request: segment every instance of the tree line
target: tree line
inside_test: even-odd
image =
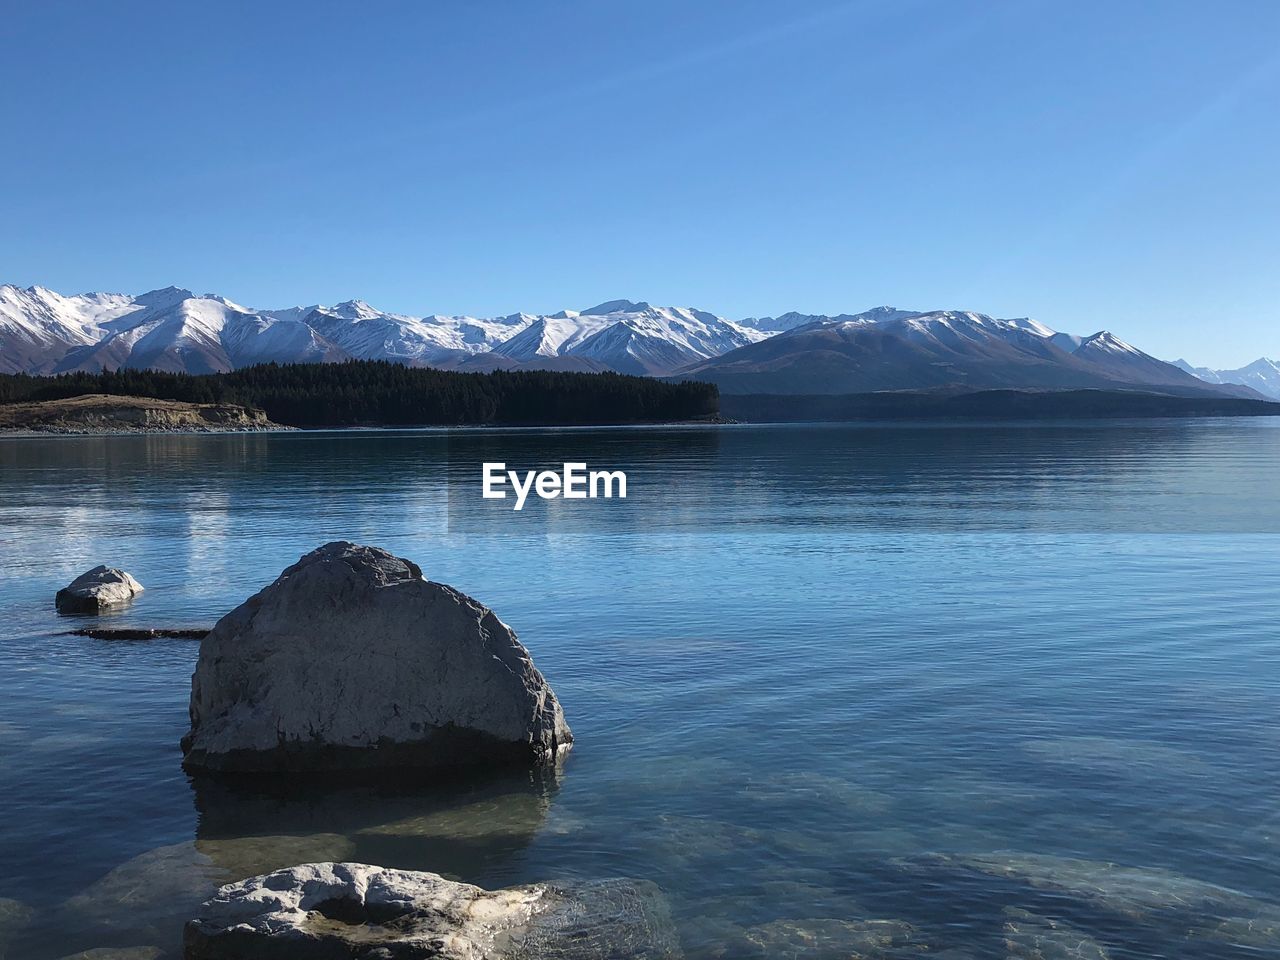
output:
[[[150,370],[123,369],[96,373],[80,372],[47,377],[18,374],[0,374],[0,403],[60,399],[88,394],[134,396],[199,403],[231,403],[262,410],[273,422],[300,427],[375,425],[581,425],[678,421],[715,416],[719,407],[718,388],[705,382],[669,382],[613,373],[585,373],[531,370],[466,373],[409,367],[389,361],[351,361],[332,364],[264,364],[224,373],[198,375]]]

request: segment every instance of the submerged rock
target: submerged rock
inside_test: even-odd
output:
[[[816,915],[823,917],[854,918],[873,916],[860,900],[851,895],[811,881],[761,878],[758,882],[744,883],[732,893],[682,903],[682,909],[701,919],[732,921],[741,926],[759,925],[777,920],[802,919]],[[778,871],[771,871],[769,877]]]
[[[781,920],[744,929],[739,935],[726,938],[722,944],[706,952],[706,957],[730,960],[869,960],[927,953],[927,945],[917,941],[915,929],[905,921],[887,920],[810,919],[806,920]]]
[[[60,960],[159,960],[163,955],[163,951],[156,947],[140,946],[134,947],[113,948],[109,947],[88,949],[60,958]]]
[[[1219,920],[1211,920],[1189,931],[1189,939],[1214,941],[1250,951],[1267,950],[1273,951],[1280,946],[1280,907],[1273,912],[1252,917],[1230,917]]]
[[[512,630],[480,603],[447,586],[425,580],[417,565],[377,548],[335,541],[307,554],[271,584],[220,620],[201,643],[190,702],[191,730],[182,743],[187,768],[237,772],[324,771],[358,768],[440,767],[502,763],[549,764],[573,741],[555,695]]]
[[[1167,746],[1156,742],[1113,737],[1080,736],[1029,740],[1021,748],[1034,758],[1047,763],[1080,768],[1108,775],[1132,778],[1164,776],[1169,769],[1177,769],[1181,777],[1210,776],[1212,769],[1199,754]]]
[[[1009,908],[1004,911],[1007,918],[1004,927],[1004,941],[1010,960],[1110,960],[1110,953],[1093,938],[1069,925],[1058,920],[1033,914],[1021,909]]]
[[[338,957],[360,960],[580,960],[676,960],[681,954],[662,892],[648,881],[610,880],[563,885],[536,884],[491,891],[424,872],[404,871],[353,863],[304,864],[222,888],[187,925],[184,935],[185,960],[272,960],[327,960]]]
[[[300,836],[259,836],[178,843],[150,850],[118,866],[63,904],[64,915],[77,926],[90,925],[111,932],[113,940],[125,935],[165,947],[176,946],[177,928],[172,918],[192,915],[202,902],[215,894],[221,885],[305,860],[348,856],[353,847],[349,839],[332,833]]]
[[[25,903],[11,898],[0,898],[0,960],[5,958],[7,945],[10,940],[30,923],[34,915],[33,909]]]
[[[1021,882],[1032,888],[1075,899],[1120,916],[1142,919],[1161,914],[1174,914],[1186,917],[1217,916],[1247,917],[1271,914],[1278,907],[1242,892],[1184,876],[1164,869],[1127,867],[1108,862],[1026,853],[990,853],[986,854],[932,854],[896,860],[902,869],[974,873]]]
[[[445,784],[393,783],[384,778],[354,777],[355,783],[317,783],[315,778],[195,777],[193,783],[198,814],[197,845],[221,845],[241,836],[338,833],[349,842],[344,850],[296,857],[240,873],[234,880],[303,862],[348,861],[392,865],[402,869],[427,870],[449,876],[487,876],[509,869],[543,828],[557,788],[554,767],[505,771],[499,776],[452,778]]]
[[[1023,853],[994,853],[954,855],[934,854],[896,860],[903,869],[979,874],[1024,884],[1030,892],[1046,893],[1061,905],[1073,901],[1114,916],[1145,925],[1146,929],[1176,934],[1180,941],[1195,940],[1212,941],[1255,949],[1280,945],[1280,904],[1216,884],[1191,878],[1160,868],[1127,867],[1108,862]],[[1044,957],[1103,957],[1086,944],[1078,954],[1042,952]],[[1010,923],[1030,936],[1028,913]]]
[[[60,614],[95,614],[104,609],[129,602],[144,589],[131,575],[120,569],[99,565],[76,578],[66,587],[58,591],[55,597],[55,606]]]

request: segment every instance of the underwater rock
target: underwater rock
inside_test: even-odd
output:
[[[58,591],[55,597],[55,606],[60,614],[95,614],[104,609],[129,602],[144,589],[131,575],[120,569],[99,565],[76,578],[66,587]]]
[[[732,893],[692,901],[685,906],[701,918],[730,920],[742,925],[760,924],[782,919],[799,919],[814,916],[853,918],[870,916],[868,910],[858,898],[818,883],[802,880],[772,879],[765,877],[756,882],[743,883]]]
[[[1074,898],[1120,916],[1141,920],[1156,914],[1175,914],[1183,916],[1250,917],[1270,914],[1279,907],[1239,891],[1186,877],[1158,867],[1140,868],[1120,866],[1114,863],[1037,854],[1011,853],[976,854],[931,854],[897,859],[895,863],[902,869],[975,873],[1023,883],[1032,888]]]
[[[883,814],[891,808],[893,799],[890,795],[857,783],[811,771],[797,772],[773,772],[766,770],[752,773],[743,787],[743,795],[748,799],[763,803],[775,803],[786,806],[802,803],[806,809],[823,808],[849,815],[861,816]]]
[[[202,641],[190,701],[191,729],[182,742],[186,768],[225,772],[306,772],[380,768],[423,768],[507,764],[548,765],[573,741],[559,702],[515,634],[486,607],[448,586],[424,580],[417,565],[376,548],[335,541],[306,554],[270,585],[221,619]]]
[[[1200,755],[1151,741],[1097,736],[1079,736],[1028,740],[1021,748],[1028,754],[1041,762],[1083,769],[1106,775],[1130,778],[1163,777],[1169,769],[1177,769],[1182,777],[1209,776],[1213,771]]]
[[[1280,907],[1271,912],[1251,917],[1228,917],[1220,920],[1207,922],[1190,930],[1189,940],[1207,940],[1244,948],[1251,952],[1262,950],[1274,951],[1280,947]],[[1266,956],[1272,956],[1274,952],[1268,952]]]
[[[139,946],[141,947],[109,948],[93,948],[65,956],[59,960],[159,960],[163,955],[163,951],[156,947]]]
[[[706,957],[730,960],[848,960],[872,960],[927,952],[927,944],[916,942],[916,932],[910,924],[897,920],[862,920],[809,919],[805,920],[781,920],[744,929],[740,934],[705,952]]]
[[[34,912],[30,906],[15,899],[7,898],[0,898],[0,960],[4,960],[8,941],[31,922]]]
[[[183,943],[185,960],[284,960],[327,960],[336,956],[356,960],[598,960],[678,960],[681,952],[663,895],[651,882],[618,879],[561,885],[535,884],[490,891],[431,873],[404,871],[353,863],[316,863],[297,866],[223,887],[186,926]]]
[[[415,776],[404,783],[393,783],[384,778],[349,778],[355,782],[321,783],[312,778],[197,776],[192,781],[199,818],[196,833],[199,846],[245,836],[337,834],[346,839],[342,852],[298,857],[240,874],[234,880],[302,862],[338,860],[392,865],[401,869],[426,870],[449,876],[490,876],[509,868],[543,829],[559,785],[555,767],[510,770],[480,777],[447,778],[444,782],[422,783]]]
[[[115,868],[63,905],[64,912],[78,925],[87,923],[156,943],[162,947],[176,946],[177,931],[171,918],[190,915],[223,884],[306,860],[347,856],[353,847],[350,840],[332,833],[301,836],[263,836],[178,843],[148,851]]]
[[[1033,914],[1024,910],[1009,908],[1004,911],[1007,918],[1003,930],[1004,942],[1011,960],[1110,960],[1110,954],[1101,944],[1086,934],[1058,920]]]
[[[511,837],[525,842],[543,826],[550,801],[533,793],[512,793],[491,796],[453,806],[410,815],[399,819],[369,826],[359,832],[365,836],[385,836],[401,838],[447,839],[455,841],[479,841],[500,840]]]

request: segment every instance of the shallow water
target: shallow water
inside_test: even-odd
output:
[[[24,929],[0,901],[0,939],[10,937],[9,957],[50,960],[90,946],[156,945],[175,955],[182,922],[218,882],[308,860],[341,858],[431,870],[488,886],[558,878],[643,877],[666,889],[689,956],[1216,957],[1280,956],[1280,538],[1280,422],[1240,420],[945,426],[824,426],[63,438],[0,440],[0,893],[35,910]],[[383,545],[485,602],[516,629],[559,694],[578,742],[559,773],[446,786],[243,789],[189,781],[179,768],[194,641],[112,642],[63,634],[88,623],[168,627],[210,624],[316,544],[340,538]],[[522,513],[480,497],[480,460],[529,469],[570,459],[628,471],[628,500],[532,502]],[[148,590],[117,616],[72,621],[54,616],[54,590],[99,561],[126,567]],[[847,921],[892,920],[871,939]]]

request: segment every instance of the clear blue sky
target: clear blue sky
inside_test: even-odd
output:
[[[1106,328],[1158,355],[1233,366],[1280,349],[1280,4],[1272,0],[1071,2],[931,0],[852,2],[551,0],[460,3],[107,3],[0,0],[1,183],[0,280],[60,289],[140,291],[172,283],[263,307],[362,297],[387,310],[479,314],[552,310],[621,297],[703,307],[725,315],[852,311],[883,303],[920,308],[953,307],[1035,318],[1074,333]]]

